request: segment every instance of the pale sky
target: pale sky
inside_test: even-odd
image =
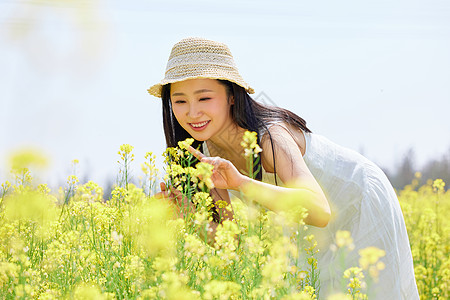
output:
[[[33,146],[47,153],[53,163],[43,176],[52,184],[63,183],[69,174],[73,158],[80,160],[79,175],[103,184],[107,178],[116,178],[119,145],[127,143],[135,147],[134,176],[140,176],[140,166],[147,151],[152,151],[160,158],[165,147],[160,100],[149,95],[145,89],[163,78],[168,57],[173,44],[188,36],[200,36],[226,43],[230,48],[243,78],[256,90],[255,97],[263,93],[275,104],[289,109],[306,119],[313,132],[323,135],[337,143],[361,152],[384,168],[394,169],[409,148],[413,148],[419,164],[450,152],[450,2],[429,0],[409,1],[331,1],[93,1],[83,0],[47,1],[27,1],[0,0],[0,168],[0,183],[8,178],[6,159],[9,153],[24,146]]]

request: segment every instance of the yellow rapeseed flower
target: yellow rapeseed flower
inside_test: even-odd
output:
[[[445,183],[442,179],[436,179],[433,183],[433,188],[435,192],[442,192],[444,191]]]
[[[99,287],[92,283],[91,284],[83,283],[76,287],[73,293],[73,298],[71,299],[78,300],[96,299],[103,300],[110,299],[114,299],[113,295],[109,294],[102,294],[102,293]]]
[[[385,268],[385,264],[378,259],[385,256],[385,251],[381,249],[374,247],[368,247],[363,249],[359,250],[360,260],[359,258],[359,263],[362,269],[369,271],[369,275],[373,278],[375,282],[378,282],[379,272]]]
[[[11,169],[18,171],[20,171],[26,168],[40,168],[38,169],[45,168],[48,164],[48,160],[46,156],[39,150],[31,148],[25,148],[15,152],[11,154],[9,160]]]
[[[358,267],[351,267],[344,271],[344,278],[350,279],[349,280],[348,286],[347,284],[349,294],[354,298],[352,299],[367,299],[367,295],[361,292],[363,291],[360,291],[365,287],[366,283],[363,280],[365,277],[362,271],[362,268]]]
[[[173,162],[175,162],[179,161],[180,158],[179,157],[176,148],[172,147],[167,147],[165,151],[163,152],[164,162],[167,165]]]
[[[42,225],[57,219],[57,209],[56,205],[57,199],[53,196],[44,194],[38,191],[28,189],[23,191],[13,193],[5,198],[5,217],[10,220],[31,220],[39,222]]]
[[[208,189],[210,189],[214,188],[214,185],[211,179],[212,174],[213,170],[213,166],[207,163],[202,162],[198,162],[196,166],[196,171],[195,173],[196,177],[200,178],[202,182],[206,185]]]
[[[352,240],[351,233],[348,231],[338,230],[336,233],[336,243],[337,247],[341,248],[343,247],[347,247],[350,251],[354,249],[353,238]]]
[[[360,250],[358,252],[360,256],[359,263],[361,267],[364,271],[368,269],[370,265],[375,265],[378,261],[380,258],[385,256],[385,251],[376,247],[371,246]]]
[[[130,154],[134,147],[128,144],[124,144],[120,146],[120,151],[118,153],[119,155]]]
[[[350,295],[341,293],[336,293],[338,294],[333,294],[327,297],[326,299],[329,300],[352,300],[352,297]]]
[[[8,283],[10,282],[14,283],[18,283],[19,277],[20,267],[18,264],[7,262],[0,262],[0,287],[3,287],[9,285]]]
[[[2,198],[7,194],[11,187],[12,186],[10,182],[9,181],[5,181],[5,182],[1,184],[0,197],[1,198]]]
[[[168,222],[172,217],[173,213],[169,205],[166,201],[162,201],[158,199],[151,198],[149,201],[138,203],[133,206],[128,215],[124,216],[124,222],[122,229],[124,236],[135,241],[137,246],[143,251],[143,254],[152,256],[157,254],[161,251],[165,251],[168,255],[175,249],[174,240],[175,235],[174,228],[168,226]]]
[[[299,292],[283,296],[281,299],[282,300],[309,300],[316,299],[316,296],[313,291],[312,297],[308,291],[302,291],[300,292]]]
[[[186,140],[178,142],[178,145],[181,149],[186,150],[191,146],[194,141],[194,139],[192,138],[187,138]]]
[[[252,156],[257,157],[258,155],[262,150],[258,144],[257,143],[257,133],[255,132],[246,131],[244,134],[243,139],[241,142],[241,145],[244,149],[244,155],[247,159],[248,158]]]
[[[204,292],[203,297],[205,300],[220,299],[237,299],[240,294],[241,287],[238,283],[230,281],[212,280],[204,286]]]

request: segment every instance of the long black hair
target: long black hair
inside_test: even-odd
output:
[[[273,121],[281,121],[299,128],[305,132],[311,132],[307,126],[305,120],[289,110],[283,108],[263,105],[251,98],[244,88],[232,82],[225,80],[217,80],[226,87],[228,99],[234,96],[234,103],[230,108],[231,117],[237,125],[247,130],[257,132],[257,141],[260,145],[261,132],[268,132],[271,143],[273,158],[275,181],[276,181],[275,151],[272,138],[266,124]],[[192,137],[179,123],[173,113],[170,97],[170,83],[162,87],[163,123],[167,147],[176,147],[179,142]],[[254,167],[255,177],[258,180],[262,180],[261,163],[261,159],[255,159]],[[202,142],[194,140],[193,147],[202,151]]]

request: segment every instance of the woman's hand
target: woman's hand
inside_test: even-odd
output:
[[[189,146],[188,151],[194,155],[198,159],[203,162],[210,164],[214,167],[211,179],[215,187],[221,189],[229,189],[238,190],[241,186],[246,180],[245,176],[241,174],[231,162],[225,159],[218,157],[208,157],[203,154],[199,151],[195,149],[191,146]]]
[[[181,218],[185,218],[187,214],[191,214],[195,213],[195,208],[191,201],[178,190],[172,187],[167,188],[164,182],[160,182],[161,191],[154,196],[159,199],[169,199],[171,205],[175,211],[177,216]]]

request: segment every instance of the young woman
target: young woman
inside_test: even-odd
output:
[[[186,38],[175,44],[170,55],[164,79],[148,90],[150,94],[162,98],[164,127],[167,146],[176,146],[178,142],[190,137],[195,139],[194,148],[201,146],[202,152],[190,149],[198,158],[215,166],[212,178],[215,188],[211,193],[214,198],[229,201],[229,190],[245,194],[249,184],[256,185],[262,193],[274,193],[280,196],[270,201],[258,197],[251,199],[272,210],[293,209],[300,206],[309,210],[305,223],[315,226],[320,251],[318,256],[320,272],[321,296],[325,296],[328,290],[339,287],[342,275],[334,266],[338,266],[336,252],[329,250],[338,229],[350,231],[354,241],[355,249],[347,259],[357,265],[358,250],[371,246],[382,249],[387,253],[383,259],[386,269],[382,271],[375,289],[376,299],[419,299],[414,274],[411,252],[402,213],[395,193],[384,173],[374,164],[356,152],[339,146],[321,136],[311,133],[303,119],[291,112],[281,108],[263,106],[249,97],[254,91],[240,76],[229,48],[224,44],[201,38]],[[261,172],[257,173],[256,180],[247,177],[245,158],[239,150],[243,134],[246,130],[258,132],[258,143],[262,149],[260,162]],[[162,185],[160,195],[169,197],[168,188]],[[279,203],[288,198],[298,202]],[[294,195],[297,197],[283,197],[283,195]]]

